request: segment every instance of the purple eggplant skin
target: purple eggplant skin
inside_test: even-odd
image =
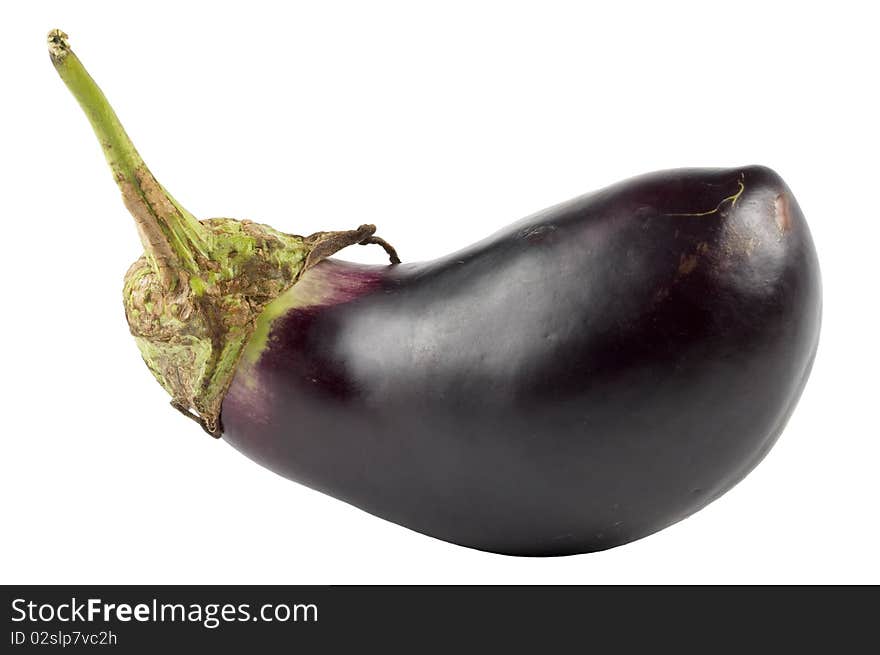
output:
[[[766,455],[787,422],[806,382],[818,343],[821,309],[820,273],[814,245],[799,206],[780,176],[766,167],[683,169],[643,175],[537,213],[460,252],[431,262],[382,267],[328,260],[311,269],[279,302],[284,306],[265,318],[269,335],[240,364],[222,407],[224,438],[247,456],[282,475],[409,528],[457,544],[505,554],[544,556],[598,551],[644,537],[694,513],[733,487]]]

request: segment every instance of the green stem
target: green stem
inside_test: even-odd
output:
[[[172,198],[157,181],[141,158],[106,98],[69,46],[66,33],[54,29],[48,36],[50,57],[61,78],[78,101],[90,122],[101,144],[105,157],[122,192],[124,202],[134,218],[149,262],[167,290],[177,286],[181,272],[198,275],[202,267],[199,263],[209,259],[213,244],[210,232],[191,214]]]

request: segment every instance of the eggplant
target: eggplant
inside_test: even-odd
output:
[[[144,359],[177,408],[256,462],[288,478],[414,530],[460,545],[498,553],[543,556],[592,552],[637,540],[687,517],[728,491],[762,460],[781,433],[803,390],[816,352],[822,318],[819,263],[805,218],[789,187],[765,166],[669,170],[640,176],[534,214],[459,252],[427,263],[402,263],[372,225],[302,237],[231,219],[196,220],[159,186],[133,148],[108,104],[58,31],[49,36],[51,58],[91,120],[142,236],[145,253],[125,276],[125,312]],[[358,243],[376,243],[388,250],[392,265],[370,266],[329,259],[338,249]]]

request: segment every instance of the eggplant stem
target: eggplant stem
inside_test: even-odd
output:
[[[184,209],[155,179],[133,145],[107,99],[70,48],[65,33],[54,29],[48,36],[49,53],[56,70],[82,107],[96,134],[130,213],[134,218],[146,253],[127,272],[122,293],[129,327],[148,368],[173,399],[172,405],[215,437],[222,435],[221,406],[242,352],[264,307],[292,287],[306,270],[350,245],[375,243],[383,247],[393,263],[400,263],[394,248],[374,235],[376,227],[367,223],[354,230],[316,232],[306,237],[284,233],[259,223],[222,218],[200,221]]]
[[[66,33],[56,29],[48,33],[48,42],[50,57],[59,75],[78,102],[86,115],[101,145],[127,208],[134,218],[149,262],[167,290],[176,288],[182,272],[197,276],[202,268],[200,262],[209,259],[212,247],[212,235],[196,218],[182,207],[156,180],[137,151],[104,94],[70,48]]]

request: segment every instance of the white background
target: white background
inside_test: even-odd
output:
[[[8,3],[0,10],[2,247],[2,454],[0,462],[0,579],[4,583],[426,583],[880,582],[878,379],[878,270],[880,249],[877,18],[869,3],[718,3],[360,3],[81,3]],[[471,551],[416,534],[269,473],[178,415],[147,371],[128,333],[120,301],[122,276],[140,246],[92,132],[48,60],[44,34],[54,26],[68,31],[75,50],[104,89],[157,178],[196,215],[251,218],[297,234],[374,222],[408,261],[438,257],[543,207],[644,171],[681,166],[770,165],[786,178],[810,222],[824,272],[825,313],[822,339],[812,378],[779,444],[746,480],[704,511],[647,539],[603,553],[551,559],[522,559]],[[344,258],[379,263],[382,251],[355,247]]]

